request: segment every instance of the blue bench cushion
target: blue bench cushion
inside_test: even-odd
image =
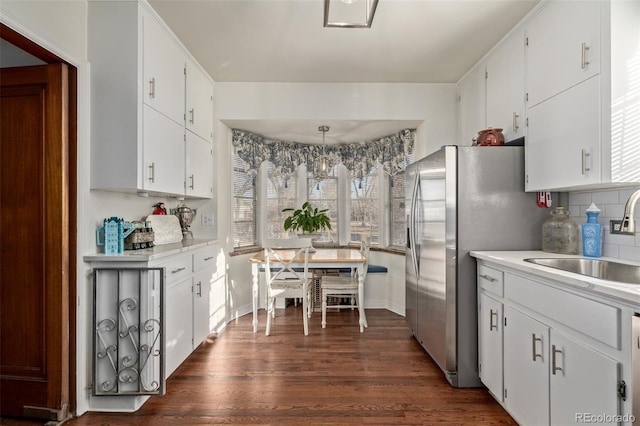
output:
[[[367,273],[387,273],[388,271],[387,267],[380,265],[373,265],[368,265]],[[338,273],[347,274],[351,271],[349,268],[340,268]],[[303,268],[293,268],[295,272],[303,272]],[[271,268],[273,272],[277,272],[279,269],[275,268]],[[265,267],[260,268],[260,272],[265,272]]]

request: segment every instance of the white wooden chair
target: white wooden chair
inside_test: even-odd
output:
[[[327,301],[328,297],[337,297],[340,303],[329,306],[333,309],[360,308],[360,303],[364,303],[359,298],[358,286],[359,282],[359,276],[355,270],[348,276],[330,276],[326,275],[322,277],[321,284],[322,310],[322,328],[326,328],[326,323]],[[365,259],[363,267],[363,283],[366,278],[368,265],[369,247],[369,243],[362,243],[360,251]],[[364,316],[364,310],[362,310],[363,314],[364,326],[367,327],[366,316]],[[345,299],[349,299],[349,304],[342,304]]]
[[[311,314],[311,306],[312,282],[308,267],[309,255],[309,250],[312,246],[310,238],[302,238],[298,239],[271,239],[263,242],[265,265],[265,272],[267,287],[267,312],[266,335],[270,334],[272,320],[275,316],[275,298],[301,298],[303,302],[303,318],[304,334],[308,336],[308,319]]]

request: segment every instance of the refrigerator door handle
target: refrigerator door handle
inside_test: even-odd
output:
[[[411,241],[412,239],[411,249],[413,264],[416,276],[419,277],[419,260],[417,255],[419,252],[419,247],[417,241],[417,219],[418,197],[420,186],[420,178],[418,173],[414,182],[413,189],[411,211]]]

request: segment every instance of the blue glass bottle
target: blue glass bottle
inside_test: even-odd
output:
[[[581,225],[583,250],[583,255],[587,257],[594,257],[596,258],[601,257],[602,245],[602,225],[598,223],[598,216],[600,211],[594,203],[591,203],[590,207],[586,210],[587,218],[587,222]]]

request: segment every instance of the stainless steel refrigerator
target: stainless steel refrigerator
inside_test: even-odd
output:
[[[524,148],[519,146],[475,147],[445,146],[438,151],[410,165],[406,172],[407,249],[406,254],[406,319],[413,335],[442,370],[451,384],[456,387],[469,387],[480,386],[477,363],[477,313],[476,262],[468,253],[473,250],[518,250],[541,249],[541,224],[549,215],[549,210],[537,206],[535,193],[524,193]]]

